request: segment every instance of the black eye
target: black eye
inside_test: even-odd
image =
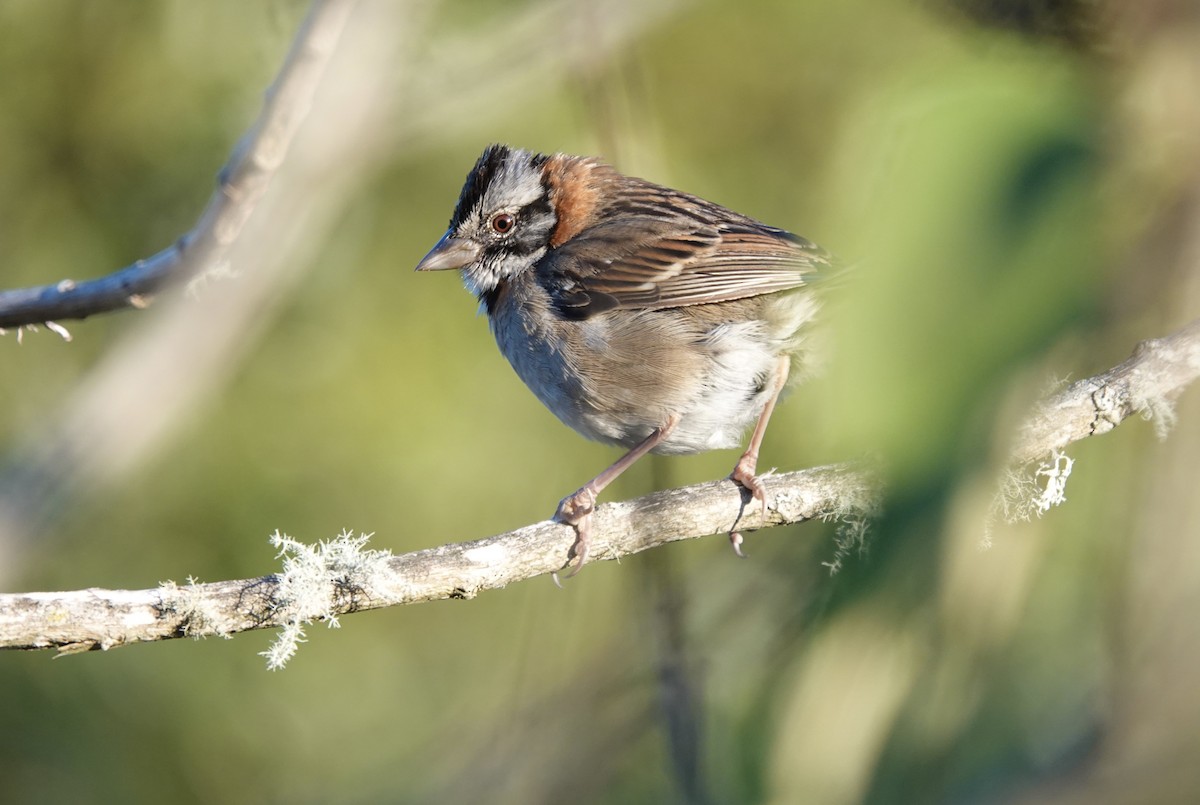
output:
[[[514,227],[516,222],[514,216],[508,213],[500,213],[491,218],[491,225],[494,231],[502,235],[511,232]]]

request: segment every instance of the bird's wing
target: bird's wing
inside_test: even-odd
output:
[[[656,309],[713,303],[796,288],[808,283],[819,269],[830,264],[830,256],[814,244],[780,229],[767,226],[697,198],[663,190],[681,198],[684,203],[635,206],[630,213],[613,215],[548,253],[539,267],[539,276],[564,318],[582,319],[613,307]]]

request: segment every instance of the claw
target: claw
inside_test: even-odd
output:
[[[561,523],[572,526],[576,533],[576,539],[569,553],[569,559],[564,568],[571,568],[564,578],[571,578],[579,572],[588,556],[592,516],[595,504],[595,493],[586,485],[561,501],[553,519]],[[562,587],[557,570],[550,575],[557,586]]]
[[[765,488],[760,478],[755,474],[757,456],[748,450],[741,457],[730,474],[729,478],[750,492],[752,497],[761,503],[761,514],[765,519],[767,512],[767,506]],[[731,531],[729,537],[731,544],[736,555],[741,558],[746,558],[746,554],[742,551],[743,537],[739,531]]]
[[[757,457],[747,453],[742,455],[729,477],[750,492],[753,498],[760,502],[762,516],[766,516],[767,508],[765,488],[761,480],[755,474]]]

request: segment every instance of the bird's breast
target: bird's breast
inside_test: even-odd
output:
[[[771,339],[760,321],[715,321],[688,308],[661,310],[613,310],[582,320],[565,320],[554,314],[548,295],[534,283],[513,282],[497,297],[488,317],[499,348],[520,377],[546,407],[573,430],[590,439],[631,448],[674,415],[680,419],[671,436],[655,450],[661,453],[688,453],[738,446],[748,425],[756,420],[770,393],[769,378],[777,365],[780,345]]]

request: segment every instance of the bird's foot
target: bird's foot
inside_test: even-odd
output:
[[[563,566],[571,568],[564,578],[570,578],[576,575],[582,567],[588,556],[591,531],[592,515],[595,507],[596,495],[588,485],[561,500],[553,519],[563,524],[572,526],[576,533],[576,539],[568,555],[568,562]],[[556,585],[561,586],[556,571],[551,575]]]
[[[747,450],[740,458],[730,475],[730,479],[750,492],[752,498],[760,501],[762,514],[765,518],[767,508],[765,488],[761,480],[756,474],[757,455]],[[731,544],[736,555],[742,559],[746,556],[741,547],[744,541],[742,534],[738,531],[731,531],[729,535]]]

